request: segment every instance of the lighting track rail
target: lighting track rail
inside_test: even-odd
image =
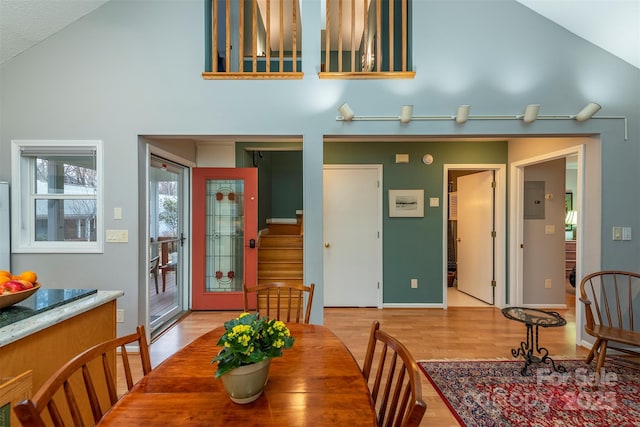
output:
[[[573,115],[537,115],[540,107],[538,104],[531,104],[526,107],[524,114],[514,115],[468,115],[470,107],[467,105],[463,105],[458,108],[457,115],[413,115],[413,106],[406,105],[402,107],[401,116],[356,116],[347,103],[343,103],[337,110],[342,114],[336,117],[336,121],[342,121],[346,122],[357,121],[399,121],[404,124],[414,121],[455,121],[459,124],[462,124],[469,120],[522,120],[526,123],[529,124],[536,120],[575,120],[580,122],[592,119],[604,119],[623,120],[624,132],[624,140],[628,141],[628,122],[626,116],[593,116],[602,107],[595,103],[590,103],[577,114]]]

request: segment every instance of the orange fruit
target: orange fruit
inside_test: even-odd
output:
[[[1,285],[6,282],[12,280],[11,277],[2,275],[0,275],[0,285]]]
[[[19,279],[28,281],[34,284],[37,280],[37,275],[35,272],[31,271],[24,271],[19,275]]]
[[[4,270],[0,270],[0,276],[3,276],[12,277],[12,275],[10,271]]]

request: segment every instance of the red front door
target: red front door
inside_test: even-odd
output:
[[[192,309],[197,310],[239,310],[243,308],[243,285],[254,286],[257,280],[257,168],[193,168],[193,216],[192,261]]]

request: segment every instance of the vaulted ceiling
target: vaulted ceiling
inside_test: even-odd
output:
[[[640,0],[516,0],[590,42],[608,51],[636,67],[640,67]],[[99,7],[110,0],[0,0],[0,63],[5,62]]]

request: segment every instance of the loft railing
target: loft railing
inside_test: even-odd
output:
[[[301,70],[301,36],[298,0],[211,0],[207,5],[207,50],[206,57],[207,69],[202,74],[204,79],[300,79],[304,76]]]
[[[206,18],[206,70],[202,74],[205,79],[301,79],[301,31],[298,0],[209,0]],[[351,79],[412,78],[416,75],[411,69],[411,54],[409,21],[411,0],[325,0],[325,28],[321,38],[322,52],[320,78]]]
[[[347,79],[412,78],[416,75],[410,69],[409,24],[409,0],[325,0],[326,18],[323,41],[323,55],[319,77],[326,78]]]

